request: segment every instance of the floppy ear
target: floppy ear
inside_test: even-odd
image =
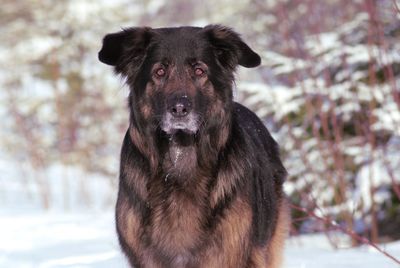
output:
[[[103,40],[103,45],[101,49],[98,54],[99,60],[104,63],[110,65],[115,66],[117,72],[122,72],[127,63],[132,62],[136,62],[144,57],[146,52],[146,49],[151,39],[151,28],[145,27],[143,28],[128,28],[116,33],[112,33],[105,36]]]
[[[227,27],[219,25],[209,25],[204,28],[204,30],[215,50],[219,61],[225,66],[230,66],[233,70],[237,64],[249,68],[258,66],[261,62],[260,56],[251,49],[247,44],[243,42],[239,35],[231,29]]]
[[[109,34],[106,35],[103,40],[103,45],[101,49],[98,54],[98,57],[100,61],[106,64],[114,66],[116,65],[122,53],[123,47],[124,42],[128,33],[125,31],[121,31],[121,32]]]

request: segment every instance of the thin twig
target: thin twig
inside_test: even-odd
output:
[[[393,0],[393,6],[396,12],[400,13],[400,9],[398,5],[396,0]]]
[[[362,243],[370,246],[374,248],[378,251],[398,264],[400,264],[400,260],[396,258],[381,248],[376,244],[370,241],[368,238],[361,236],[352,230],[343,226],[339,225],[336,221],[331,220],[326,217],[322,217],[315,214],[314,212],[293,204],[291,204],[291,207],[296,210],[303,212],[312,217],[329,225],[333,228],[337,230],[339,230],[353,238]]]

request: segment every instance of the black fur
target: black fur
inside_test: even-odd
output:
[[[203,28],[195,27],[165,28],[131,28],[105,36],[99,58],[101,62],[114,66],[117,73],[125,77],[130,88],[129,104],[130,114],[130,125],[122,146],[119,191],[116,216],[118,233],[122,249],[135,267],[202,267],[202,263],[213,258],[237,259],[238,267],[258,267],[252,259],[255,249],[267,247],[275,231],[279,212],[279,205],[283,198],[282,185],[286,176],[286,172],[279,158],[278,146],[258,117],[248,109],[233,101],[232,90],[235,68],[239,65],[246,67],[257,67],[261,61],[259,56],[247,46],[235,32],[228,28],[217,25],[211,25]],[[224,225],[233,208],[238,207],[238,200],[248,203],[250,208],[251,222],[246,240],[239,245],[241,256],[232,251],[230,256],[209,253],[215,244],[222,243],[225,234]],[[162,127],[168,112],[165,101],[175,96],[184,96],[188,98],[194,118],[189,124],[195,125],[195,131],[189,128],[181,130],[180,125],[170,133]],[[157,65],[166,72],[158,76]],[[205,71],[205,75],[196,73],[197,68]]]

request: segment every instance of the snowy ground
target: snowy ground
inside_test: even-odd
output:
[[[0,216],[0,268],[36,267],[40,268],[61,267],[97,267],[101,268],[116,267],[127,267],[123,258],[118,249],[118,245],[114,231],[113,214],[109,211],[105,213],[89,213],[67,214],[53,213],[25,215],[19,216]]]
[[[128,267],[119,250],[114,229],[113,211],[107,211],[103,213],[56,213],[56,212],[15,215],[0,213],[0,267],[5,268],[36,267],[40,268],[63,267],[94,267],[98,268],[119,267],[124,268]],[[287,244],[285,268],[336,268],[340,267],[349,268],[392,268],[399,266],[379,253],[365,247],[357,249],[351,249],[335,251],[331,248],[323,235],[310,235],[292,239]],[[400,242],[385,245],[388,251],[395,256],[400,257]]]

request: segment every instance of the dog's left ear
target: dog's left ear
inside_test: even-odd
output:
[[[218,59],[224,66],[228,66],[234,69],[237,64],[249,68],[255,67],[260,65],[261,61],[260,56],[256,53],[241,39],[239,35],[231,29],[227,27],[219,25],[208,25],[203,29],[210,42],[213,46],[216,52]]]

